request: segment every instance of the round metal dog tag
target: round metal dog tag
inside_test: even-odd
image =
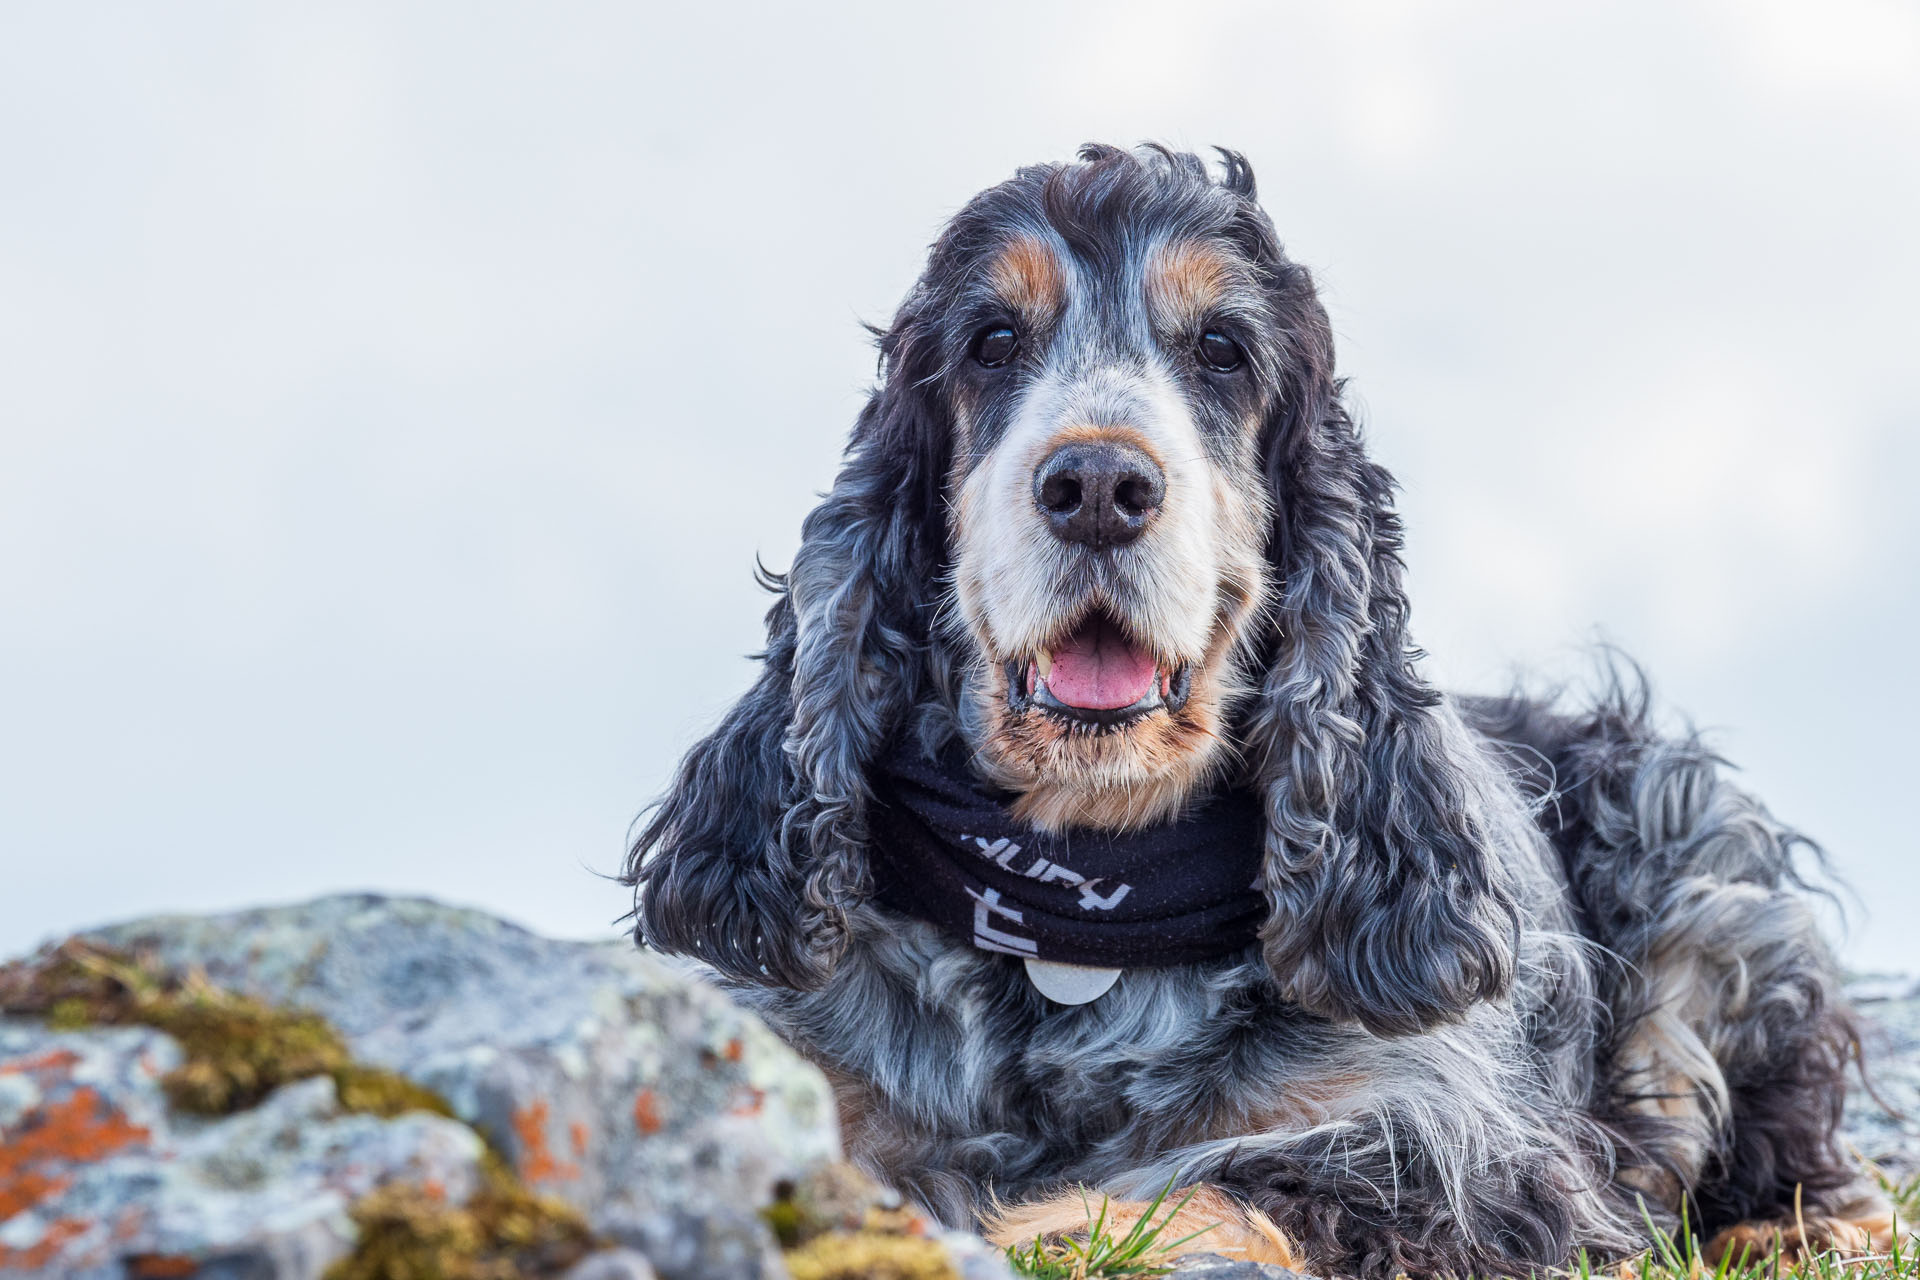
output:
[[[1113,987],[1121,973],[1120,969],[1076,965],[1028,958],[1024,962],[1030,981],[1040,993],[1053,1002],[1064,1005],[1079,1005],[1092,1002]]]

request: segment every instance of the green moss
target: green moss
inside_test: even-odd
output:
[[[47,1022],[51,1029],[62,1031],[81,1030],[93,1024],[93,1018],[86,1001],[75,998],[57,1000],[47,1011]]]
[[[772,1201],[758,1212],[784,1250],[792,1250],[825,1233],[867,1231],[891,1234],[914,1233],[924,1229],[924,1219],[900,1204],[899,1198],[850,1164],[835,1162],[814,1168],[797,1180],[783,1180],[775,1184]]]
[[[349,1062],[331,1071],[343,1110],[389,1118],[413,1111],[424,1111],[454,1118],[452,1108],[440,1095],[396,1072]]]
[[[759,1212],[785,1250],[785,1263],[794,1280],[954,1280],[955,1270],[944,1246],[928,1236],[928,1222],[850,1164],[830,1164],[815,1169],[796,1181],[777,1184],[773,1202]]]
[[[925,1237],[863,1231],[827,1233],[784,1255],[792,1280],[959,1280],[944,1248],[936,1241]]]
[[[344,1041],[322,1017],[304,1011],[276,1009],[246,997],[234,996],[191,979],[186,987],[143,1003],[137,1020],[175,1036],[188,1060],[162,1082],[175,1107],[200,1114],[219,1115],[251,1107],[283,1084],[344,1069],[350,1060]]]
[[[354,1252],[328,1269],[324,1280],[517,1280],[561,1274],[599,1244],[577,1211],[560,1201],[530,1192],[491,1154],[483,1164],[482,1188],[463,1206],[450,1204],[443,1195],[406,1184],[390,1184],[362,1197],[350,1210],[359,1232]]]
[[[802,1242],[806,1227],[805,1214],[789,1195],[785,1196],[776,1195],[776,1199],[759,1211],[759,1216],[768,1226],[783,1250],[793,1249]]]
[[[451,1109],[434,1093],[393,1072],[353,1062],[342,1036],[319,1015],[300,1009],[279,1008],[211,985],[200,974],[165,975],[140,956],[74,939],[34,958],[0,967],[0,1013],[43,1017],[55,1029],[72,1030],[95,1026],[146,1025],[167,1032],[179,1042],[186,1060],[162,1082],[174,1107],[194,1114],[221,1115],[252,1107],[281,1085],[323,1074],[334,1078],[343,1110],[391,1117],[415,1109],[451,1116]]]
[[[391,1183],[360,1198],[350,1209],[358,1234],[354,1252],[327,1269],[324,1280],[507,1280],[512,1274],[504,1264],[488,1267],[480,1260],[483,1232],[472,1214],[415,1186]]]

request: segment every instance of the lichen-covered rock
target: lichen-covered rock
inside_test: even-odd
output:
[[[149,954],[164,969],[201,968],[215,985],[272,1003],[312,1008],[344,1035],[355,1058],[395,1070],[436,1091],[510,1159],[528,1185],[576,1204],[603,1233],[644,1250],[667,1280],[755,1274],[756,1258],[778,1259],[753,1211],[771,1198],[774,1186],[839,1155],[830,1090],[819,1073],[711,985],[624,942],[586,943],[545,939],[493,917],[425,900],[355,895],[225,915],[152,918],[95,932],[97,941]],[[678,1252],[692,1261],[680,1272],[664,1256]]]
[[[212,986],[170,988],[85,1030],[49,1030],[87,1012],[55,1000],[24,1006],[42,1020],[0,1019],[0,1274],[105,1280],[130,1275],[315,1279],[358,1247],[339,1274],[383,1274],[364,1247],[377,1238],[397,1257],[419,1252],[406,1224],[423,1219],[493,1231],[479,1204],[506,1196],[566,1218],[558,1246],[522,1242],[540,1276],[573,1267],[577,1280],[786,1280],[789,1272],[833,1280],[863,1267],[942,1280],[1009,1280],[1001,1251],[920,1219],[894,1195],[833,1162],[839,1150],[826,1082],[754,1019],[689,971],[613,940],[603,944],[546,940],[486,915],[425,901],[359,895],[221,916],[157,918],[97,931],[98,943],[138,951],[157,971],[203,971]],[[1877,1090],[1911,1117],[1920,1117],[1920,988],[1908,979],[1856,983]],[[278,1075],[158,1017],[153,999],[175,999],[288,1036],[301,1029],[272,1011],[308,1008],[324,1053],[299,1071],[263,1049]],[[1849,1103],[1848,1139],[1896,1176],[1920,1172],[1920,1119],[1890,1116],[1858,1088]],[[1187,1280],[1285,1280],[1290,1273],[1228,1258],[1182,1260]],[[193,1064],[238,1112],[210,1120],[187,1114]],[[484,1149],[483,1134],[529,1186],[578,1206],[596,1229],[521,1188]],[[464,1122],[408,1108],[441,1101]],[[783,1258],[769,1223],[794,1250]]]
[[[19,1020],[0,1020],[0,1274],[114,1280],[126,1274],[315,1276],[352,1246],[347,1205],[376,1186],[405,1181],[459,1201],[475,1188],[484,1145],[469,1127],[421,1112],[390,1119],[341,1112],[331,1078],[323,1076],[282,1087],[254,1108],[214,1122],[171,1115],[161,1080],[181,1062],[182,1052],[170,1036],[144,1027],[61,1033]]]
[[[1847,1137],[1863,1157],[1876,1163],[1891,1176],[1904,1179],[1920,1173],[1920,983],[1911,978],[1880,975],[1855,980],[1848,989],[1866,1024],[1863,1047],[1865,1068],[1872,1091],[1856,1075],[1851,1085],[1846,1122]]]

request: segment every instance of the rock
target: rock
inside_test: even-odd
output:
[[[1865,1024],[1863,1040],[1865,1070],[1872,1083],[1871,1094],[1856,1073],[1852,1074],[1844,1134],[1857,1151],[1899,1180],[1920,1174],[1920,987],[1910,979],[1896,981],[1878,977],[1848,986]],[[1881,1100],[1893,1107],[1898,1115],[1881,1105]]]
[[[422,900],[353,895],[219,916],[154,918],[102,930],[93,936],[112,945],[149,950],[164,968],[201,967],[215,984],[278,1004],[302,1005],[323,1015],[345,1035],[356,1058],[403,1073],[437,1092],[514,1161],[526,1182],[582,1207],[596,1225],[679,1211],[703,1214],[718,1206],[756,1206],[769,1201],[775,1185],[839,1155],[831,1094],[821,1074],[714,987],[620,940],[589,944],[546,939],[479,912]]]
[[[643,1249],[666,1280],[708,1280],[778,1274],[778,1252],[754,1210],[772,1199],[773,1189],[838,1156],[837,1122],[825,1079],[750,1015],[696,975],[617,939],[595,944],[546,939],[484,914],[424,900],[354,895],[224,915],[159,917],[99,930],[91,939],[148,955],[165,970],[202,969],[214,984],[276,1004],[309,1007],[342,1031],[355,1058],[397,1071],[434,1090],[510,1159],[528,1185],[576,1204],[601,1233]]]
[[[1280,1265],[1233,1258],[1218,1254],[1188,1254],[1179,1258],[1170,1274],[1185,1280],[1307,1280],[1302,1274]]]
[[[603,1220],[601,1229],[614,1240],[643,1254],[665,1280],[786,1280],[787,1273],[773,1235],[747,1204],[729,1207],[713,1205],[703,1212],[677,1209],[628,1216],[615,1214]]]
[[[1003,1250],[970,1233],[957,1231],[940,1232],[935,1237],[945,1250],[949,1263],[959,1280],[1015,1280],[1015,1274],[1008,1262]]]
[[[656,1273],[645,1256],[631,1249],[617,1248],[597,1252],[584,1259],[566,1273],[564,1280],[655,1280]]]
[[[331,1079],[322,1076],[281,1088],[255,1109],[212,1122],[170,1116],[159,1079],[182,1059],[171,1037],[142,1027],[58,1033],[32,1023],[0,1019],[0,1080],[7,1080],[9,1119],[0,1148],[0,1275],[120,1278],[124,1260],[141,1259],[151,1273],[227,1276],[315,1277],[352,1247],[347,1205],[376,1186],[403,1180],[462,1201],[477,1186],[483,1143],[466,1125],[421,1112],[390,1119],[341,1113]]]

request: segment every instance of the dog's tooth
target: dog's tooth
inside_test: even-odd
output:
[[[1040,651],[1035,658],[1035,664],[1040,678],[1044,680],[1050,677],[1052,664],[1050,655],[1044,651]]]

